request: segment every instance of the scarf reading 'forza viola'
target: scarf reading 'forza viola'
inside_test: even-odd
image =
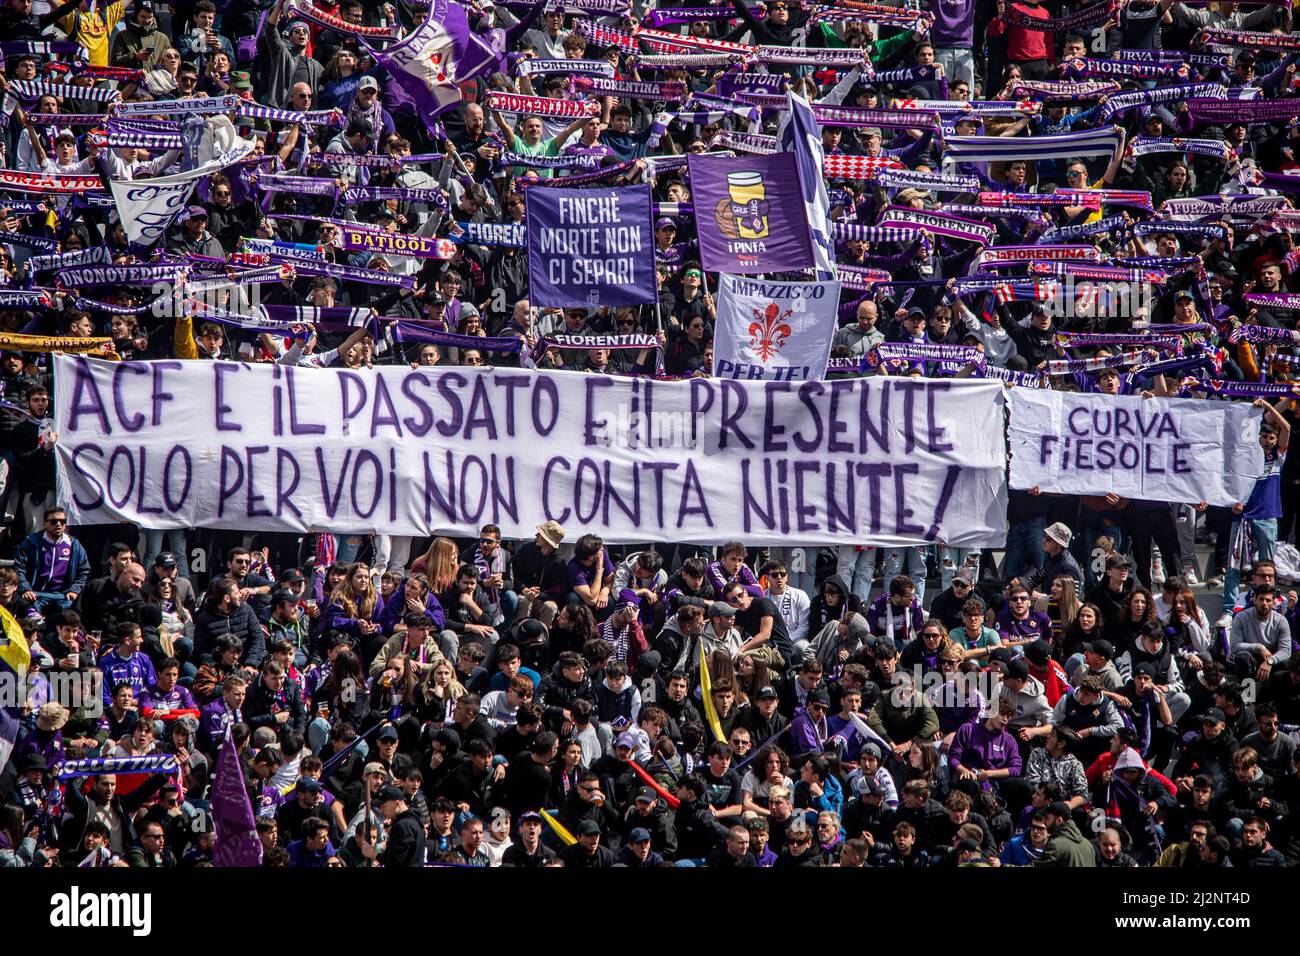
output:
[[[72,194],[103,191],[103,182],[99,176],[89,175],[69,175],[21,172],[16,170],[0,169],[0,189],[29,193]]]
[[[1292,330],[1254,325],[1241,325],[1233,329],[1228,336],[1229,343],[1235,344],[1239,342],[1294,344],[1300,340],[1300,334]],[[1294,298],[1300,299],[1300,295]]]

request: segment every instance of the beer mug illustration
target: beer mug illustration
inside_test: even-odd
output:
[[[761,239],[769,235],[768,204],[762,173],[755,171],[744,171],[727,174],[729,200],[727,208],[736,237],[745,240]],[[724,234],[732,231],[724,228]]]

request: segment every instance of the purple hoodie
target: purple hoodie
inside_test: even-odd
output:
[[[708,565],[706,573],[707,579],[712,586],[717,600],[722,600],[725,589],[734,581],[738,581],[744,585],[747,592],[757,598],[765,596],[753,572],[747,565],[743,563],[735,576],[728,576],[721,561],[714,561]]]
[[[937,0],[931,7],[935,19],[930,32],[930,40],[936,48],[973,47],[973,20],[975,4],[974,0]]]
[[[1022,763],[1018,745],[1014,737],[1004,729],[996,732],[989,730],[986,720],[965,724],[956,731],[949,752],[949,760],[971,770],[988,770],[1009,769],[1012,776],[1020,776]],[[987,780],[983,785],[983,789],[990,789]]]
[[[405,584],[394,591],[379,613],[379,620],[383,634],[390,636],[394,633],[397,624],[403,621],[405,614]],[[435,632],[445,628],[445,614],[442,606],[435,594],[431,593],[426,596],[425,611],[433,620]]]

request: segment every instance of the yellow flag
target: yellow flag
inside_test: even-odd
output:
[[[7,683],[25,693],[26,689],[25,677],[31,661],[30,648],[20,627],[9,611],[0,606],[0,674],[5,675]],[[20,714],[18,707],[10,708],[0,706],[0,771],[5,769],[16,743]]]
[[[711,679],[709,673],[702,636],[699,643],[700,652],[700,677],[704,716],[716,739],[725,742],[726,738],[723,732],[717,712],[712,699]]]
[[[545,809],[540,809],[540,814],[562,842],[566,845],[573,845],[577,842],[576,838]]]

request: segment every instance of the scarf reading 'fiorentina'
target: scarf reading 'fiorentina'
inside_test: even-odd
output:
[[[1300,397],[1300,384],[1295,383],[1283,384],[1270,384],[1187,377],[1180,382],[1178,390],[1181,395],[1193,391],[1199,391],[1229,397],[1240,397],[1257,398]]]
[[[1242,297],[1246,302],[1271,308],[1292,309],[1300,309],[1300,294],[1290,293],[1248,293]]]
[[[1054,241],[1079,239],[1109,233],[1127,228],[1129,223],[1127,217],[1123,213],[1088,222],[1071,225],[1051,227],[1042,236],[1043,241]]]
[[[1244,46],[1259,49],[1286,50],[1300,50],[1300,36],[1274,33],[1215,28],[1202,30],[1194,40],[1192,45],[1200,47],[1212,45],[1231,46]]]
[[[852,291],[869,292],[873,290],[876,285],[889,282],[892,277],[887,270],[862,267],[843,264],[836,264],[836,277],[843,287]]]
[[[520,60],[517,66],[517,72],[523,76],[562,74],[574,76],[613,78],[615,74],[613,66],[609,61],[565,58],[561,59],[533,58]]]
[[[1006,25],[1014,28],[1049,33],[1071,33],[1093,27],[1109,19],[1115,8],[1114,0],[1102,0],[1060,17],[1037,18],[1018,9],[1008,3],[1000,17]]]
[[[1087,58],[1073,58],[1064,62],[1066,74],[1077,79],[1096,76],[1116,76],[1142,80],[1187,79],[1190,75],[1190,68],[1185,64],[1141,63]]]
[[[167,116],[210,115],[230,112],[238,109],[243,101],[241,97],[234,95],[225,95],[217,97],[198,97],[167,101],[151,101],[129,102],[118,104],[115,111],[115,117],[132,117],[162,115]]]
[[[498,112],[567,119],[574,119],[599,115],[600,107],[596,101],[583,101],[505,93],[493,91],[488,94],[488,106]]]
[[[889,206],[881,212],[877,225],[886,226],[904,225],[923,228],[935,235],[974,242],[983,245],[988,245],[996,231],[994,225],[963,219],[959,217],[896,206]]]
[[[1098,81],[1063,82],[1045,81],[1019,81],[1011,89],[1011,95],[1017,97],[1027,97],[1047,103],[1067,103],[1071,104],[1091,101],[1120,92],[1122,88],[1118,83]]]

